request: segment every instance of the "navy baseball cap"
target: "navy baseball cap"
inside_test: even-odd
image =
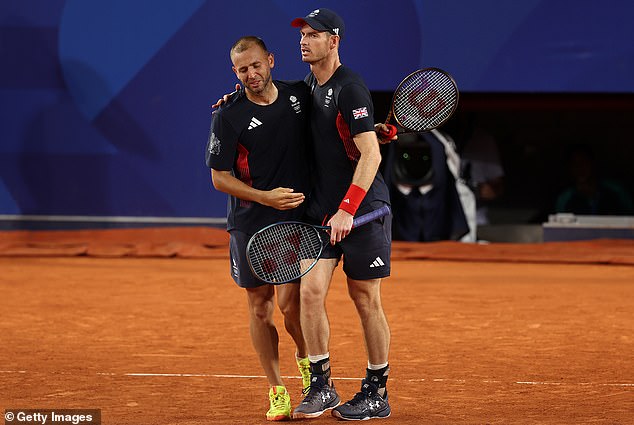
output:
[[[312,28],[318,31],[327,31],[334,35],[339,35],[342,39],[345,30],[345,26],[342,18],[333,11],[325,8],[321,8],[313,11],[305,17],[300,17],[296,18],[291,22],[291,26],[296,27],[301,27],[307,23]]]

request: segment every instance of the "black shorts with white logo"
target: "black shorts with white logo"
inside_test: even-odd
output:
[[[357,280],[368,280],[389,277],[391,268],[391,229],[392,215],[390,214],[353,229],[341,242],[333,246],[329,244],[324,248],[321,258],[339,259],[343,255],[343,270],[349,278]]]
[[[241,288],[253,288],[268,284],[255,276],[250,269],[246,255],[246,248],[251,235],[234,229],[234,230],[229,231],[230,235],[229,251],[230,255],[230,271],[233,279]],[[297,280],[290,283],[299,283],[300,279]]]

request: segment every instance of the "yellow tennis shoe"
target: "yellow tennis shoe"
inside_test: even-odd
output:
[[[310,362],[307,357],[302,359],[297,359],[297,363],[302,379],[302,389],[305,394],[310,386],[311,382],[311,377]]]
[[[287,392],[285,386],[274,386],[269,389],[270,408],[266,415],[267,420],[272,421],[279,421],[290,420],[291,416],[291,403],[290,396]]]

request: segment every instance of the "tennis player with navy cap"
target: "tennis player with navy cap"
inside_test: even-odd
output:
[[[325,8],[320,8],[312,12],[305,17],[295,19],[291,22],[291,26],[300,28],[307,24],[313,29],[321,32],[325,31],[343,38],[345,27],[342,18],[333,11]]]
[[[385,216],[352,230],[353,218],[390,204],[388,189],[378,169],[381,161],[379,145],[374,128],[374,109],[369,90],[359,75],[341,64],[339,57],[339,46],[345,30],[343,19],[331,9],[320,8],[303,17],[294,19],[290,25],[300,28],[300,46],[302,61],[310,64],[310,74],[304,79],[312,91],[311,127],[314,143],[313,153],[316,164],[313,189],[307,207],[307,220],[314,224],[326,224],[331,227],[330,242],[315,267],[301,279],[301,322],[311,366],[311,385],[303,401],[293,412],[293,418],[314,418],[331,409],[334,417],[347,420],[360,420],[388,417],[391,413],[386,390],[390,332],[381,301],[381,280],[390,275],[391,233],[391,215]],[[329,344],[330,330],[325,303],[333,272],[342,258],[347,280],[348,291],[354,303],[362,325],[368,359],[368,367],[359,392],[349,401],[342,404],[331,379]]]

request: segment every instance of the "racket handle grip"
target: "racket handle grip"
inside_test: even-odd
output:
[[[390,214],[391,210],[389,206],[385,204],[385,206],[373,211],[358,217],[353,220],[353,228],[360,226],[378,218],[386,215]]]
[[[390,139],[397,135],[397,127],[393,125],[389,124],[384,124],[388,127],[388,131],[382,130],[380,130],[380,133],[383,138]]]

